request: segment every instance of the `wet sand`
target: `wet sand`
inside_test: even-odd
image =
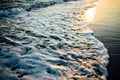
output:
[[[93,24],[90,28],[95,32],[94,36],[98,39],[103,42],[106,48],[108,49],[110,57],[108,67],[108,71],[109,75],[108,76],[108,80],[113,80],[114,79],[118,80],[120,75],[119,73],[120,69],[120,36],[119,38],[120,33],[116,32],[117,31],[119,31],[119,26],[117,29],[114,33],[113,28],[110,28],[109,31],[107,27],[108,27],[110,26],[100,25],[94,25],[93,27]]]
[[[107,49],[108,49],[110,57],[109,61],[108,70],[109,75],[108,76],[108,80],[119,80],[120,73],[119,75],[120,69],[120,9],[119,11],[120,5],[119,6],[120,2],[120,1],[114,0],[100,0],[97,4],[94,17],[92,21],[89,25],[90,28],[95,32],[94,36],[98,39],[103,42]]]

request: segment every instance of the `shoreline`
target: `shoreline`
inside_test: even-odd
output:
[[[120,64],[119,65],[120,59],[120,55],[119,57],[120,48],[119,50],[120,44],[120,36],[119,38],[120,32],[120,24],[119,22],[120,18],[120,14],[119,16],[120,12],[119,10],[120,6],[119,5],[120,1],[116,0],[100,0],[99,4],[98,2],[97,5],[95,15],[93,20],[94,21],[89,24],[91,25],[87,25],[95,32],[94,36],[98,39],[103,42],[105,46],[108,50],[110,52],[108,52],[110,57],[109,59],[109,63],[107,67],[108,71],[108,75],[107,79],[110,80],[114,80],[112,79],[119,80],[119,75],[120,77],[119,73],[120,69],[119,70]]]

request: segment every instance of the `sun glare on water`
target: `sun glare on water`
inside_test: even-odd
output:
[[[87,10],[86,15],[86,22],[92,22],[95,14],[95,8],[91,8]]]

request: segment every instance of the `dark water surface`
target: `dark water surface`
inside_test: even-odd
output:
[[[93,10],[92,11],[96,10],[95,11],[93,20],[92,18],[92,21],[88,21],[91,22],[89,26],[90,26],[91,29],[95,32],[94,36],[98,39],[103,42],[107,49],[108,49],[110,57],[109,62],[110,60],[108,67],[108,71],[109,75],[108,76],[108,80],[119,80],[120,74],[119,75],[120,69],[120,4],[119,6],[120,2],[119,0],[100,0],[97,4],[96,8]]]

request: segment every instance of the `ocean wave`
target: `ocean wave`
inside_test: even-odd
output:
[[[53,6],[48,7],[35,10],[28,12],[22,13],[13,17],[5,17],[2,19],[0,19],[0,35],[1,33],[0,40],[0,74],[1,72],[0,79],[3,80],[7,80],[7,79],[11,80],[15,79],[16,80],[64,80],[62,79],[69,80],[87,80],[85,79],[92,80],[106,80],[107,72],[106,66],[107,66],[109,57],[107,53],[107,50],[101,42],[92,36],[93,32],[93,31],[88,28],[83,21],[81,15],[83,14],[83,10],[81,9],[82,1],[71,1],[73,2],[69,2],[61,4],[57,4]]]
[[[27,11],[36,10],[36,9],[48,7],[53,5],[58,4],[69,1],[77,1],[75,0],[28,0],[20,1],[22,0],[10,1],[6,1],[2,0],[4,1],[0,0],[2,1],[0,3],[1,3],[0,8],[0,17],[7,17],[11,15],[13,16],[21,13]]]

